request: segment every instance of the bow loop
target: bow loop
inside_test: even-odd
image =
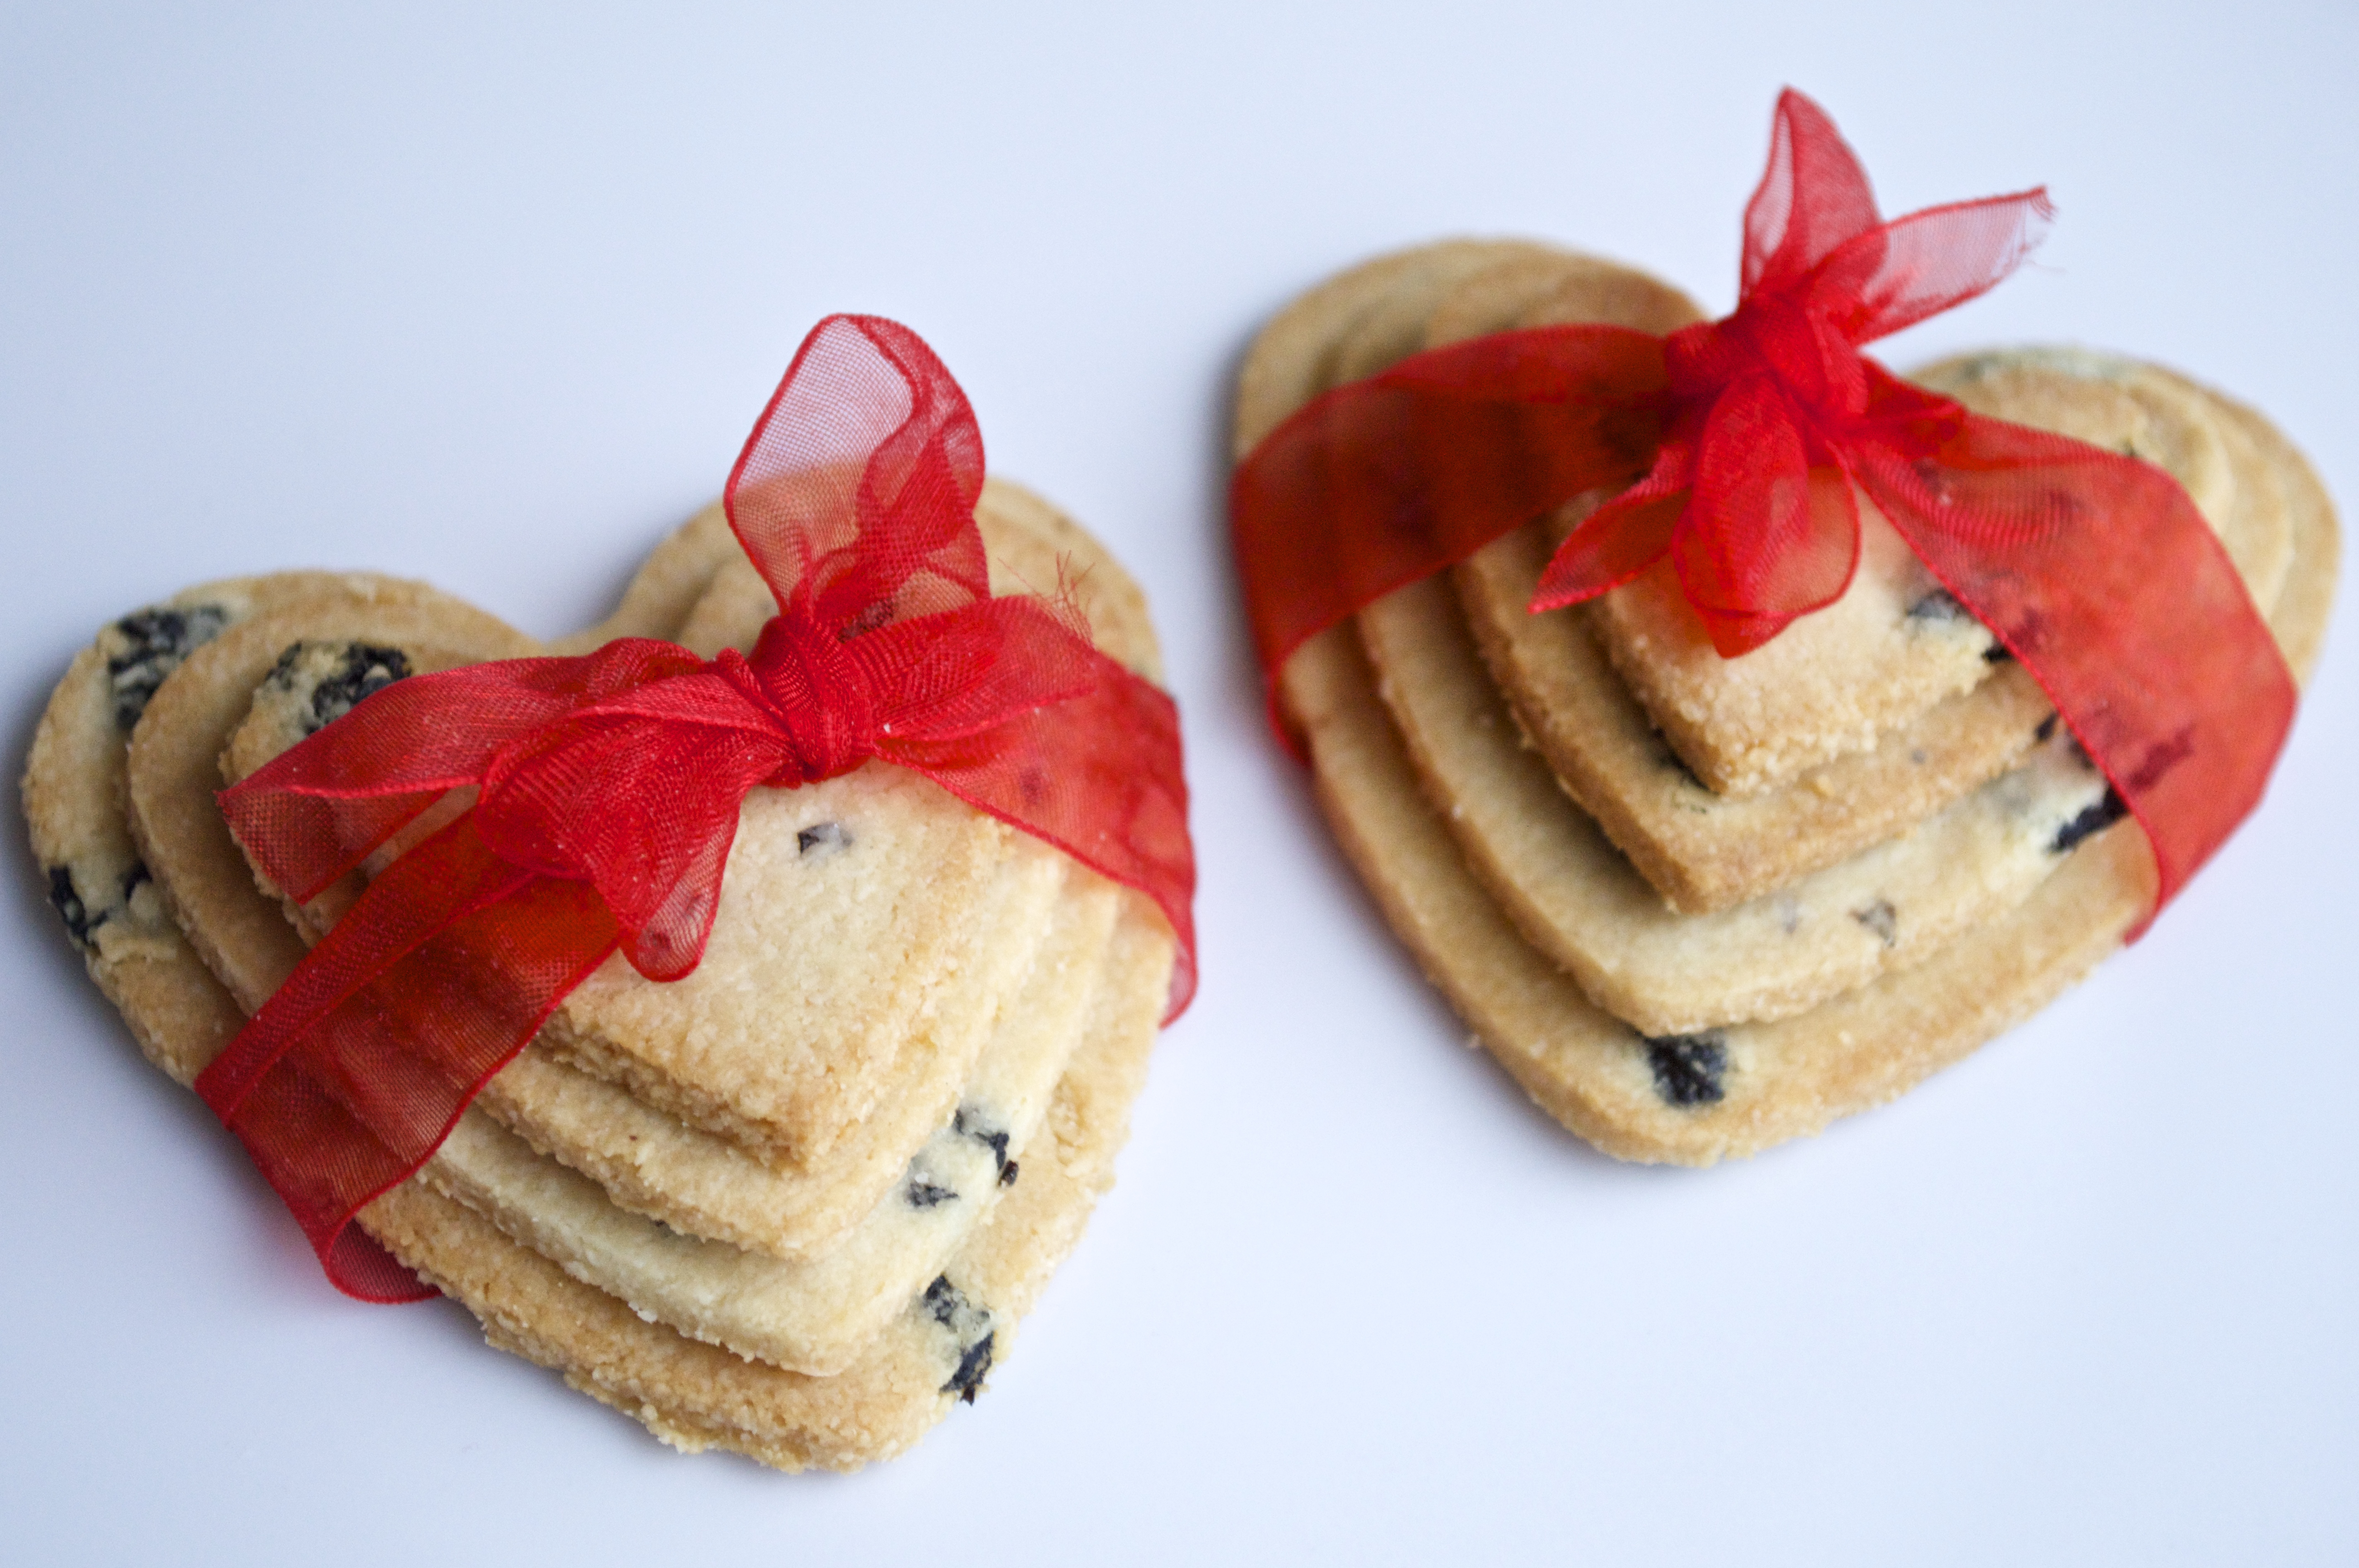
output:
[[[1863,234],[1832,256],[1811,275],[1806,291],[1814,311],[1828,319],[1852,345],[1865,344],[1971,300],[2006,280],[2043,240],[2055,213],[2043,187],[2030,191],[1922,210]]]
[[[813,329],[749,437],[723,492],[732,527],[782,606],[804,596],[818,621],[839,630],[856,631],[990,597],[986,561],[972,519],[985,472],[982,438],[970,405],[948,370],[914,332],[880,317],[835,316]]]
[[[1755,376],[1739,381],[1715,399],[1704,424],[1689,503],[1671,549],[1682,585],[1723,657],[1736,657],[1768,641],[1798,616],[1830,604],[1847,587],[1855,563],[1859,531],[1849,482],[1771,377]]]
[[[1794,289],[1839,248],[1881,223],[1864,167],[1826,113],[1810,98],[1789,88],[1782,92],[1773,116],[1772,146],[1767,166],[1745,214],[1740,301]]]

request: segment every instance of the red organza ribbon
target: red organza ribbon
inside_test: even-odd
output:
[[[2158,912],[2257,802],[2291,720],[2296,689],[2281,655],[2223,548],[2181,487],[2158,467],[2060,437],[1992,419],[1894,378],[1858,347],[1981,294],[2011,272],[2039,237],[2050,211],[2042,191],[1936,208],[1883,223],[1857,159],[1819,106],[1790,90],[1779,99],[1768,169],[1747,209],[1740,304],[1733,316],[1658,337],[1614,327],[1572,326],[1511,332],[1429,352],[1313,401],[1272,432],[1235,473],[1231,511],[1253,629],[1275,711],[1277,673],[1304,639],[1591,489],[1622,490],[1574,529],[1547,567],[1534,612],[1586,601],[1671,557],[1681,586],[1723,657],[1743,655],[1843,593],[1857,562],[1856,490],[1869,495],[1935,575],[2027,667],[2149,836],[2161,875]]]
[[[478,790],[471,809],[388,866],[197,1083],[198,1093],[241,1139],[305,1230],[332,1281],[364,1300],[409,1300],[431,1293],[349,1221],[361,1207],[421,1166],[488,1078],[517,1052],[568,993],[618,948],[650,980],[679,979],[701,961],[743,800],[756,786],[792,787],[844,774],[872,757],[900,765],[1158,902],[1180,940],[1169,1017],[1193,994],[1192,863],[1176,710],[1168,696],[1096,650],[1071,605],[1030,596],[992,597],[974,509],[984,473],[980,432],[962,392],[921,339],[883,319],[834,316],[812,331],[749,439],[724,493],[733,529],[782,605],[748,658],[731,650],[708,662],[669,642],[624,638],[583,658],[511,660],[413,678],[389,687],[220,797],[230,825],[274,882],[309,900],[454,789]]]

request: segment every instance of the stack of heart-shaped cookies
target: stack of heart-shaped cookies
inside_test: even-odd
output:
[[[476,1313],[490,1342],[541,1363],[680,1448],[728,1447],[782,1468],[850,1468],[901,1451],[980,1385],[1105,1188],[1171,983],[1173,935],[1154,905],[907,771],[878,762],[799,789],[756,789],[745,804],[709,946],[692,975],[658,985],[612,958],[488,1085],[419,1175],[363,1210],[362,1225],[403,1263]],[[24,786],[34,845],[68,931],[152,1062],[189,1084],[358,894],[364,872],[299,907],[258,877],[223,821],[214,795],[397,679],[493,659],[585,651],[615,636],[669,637],[705,655],[750,647],[776,605],[715,506],[664,541],[604,625],[549,648],[421,583],[309,572],[203,585],[121,620],[74,660],[38,727]],[[977,507],[995,593],[1069,591],[1107,653],[1152,680],[1158,659],[1142,594],[1095,541],[1038,497],[994,480]],[[431,814],[377,855],[371,870],[443,818]]]
[[[1863,496],[1859,568],[1844,596],[1742,658],[1720,657],[1666,562],[1597,601],[1538,615],[1527,611],[1549,554],[1602,495],[1591,495],[1495,542],[1443,573],[1396,591],[1301,647],[1279,674],[1280,703],[1307,743],[1323,811],[1387,918],[1482,1041],[1544,1108],[1585,1139],[1621,1158],[1699,1164],[1757,1150],[1892,1097],[2039,1007],[2118,945],[2153,902],[2156,873],[2144,840],[2029,677],[1935,580]],[[2331,505],[2310,467],[2253,410],[2153,365],[2079,351],[2027,349],[1951,359],[1915,377],[1981,414],[2058,432],[2161,464],[2212,523],[2299,678],[2314,664],[2333,586],[2339,539]],[[1452,241],[1375,259],[1304,294],[1261,332],[1240,372],[1234,437],[1240,460],[1300,405],[1419,351],[1507,329],[1592,321],[1666,333],[1701,318],[1683,295],[1628,268],[1533,244]]]

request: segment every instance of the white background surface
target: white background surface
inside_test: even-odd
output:
[[[524,9],[6,6],[0,36],[0,693],[12,776],[51,681],[101,622],[195,580],[305,564],[422,574],[543,634],[592,619],[655,537],[710,497],[802,332],[829,310],[886,311],[925,332],[973,397],[995,468],[1047,490],[1111,543],[1151,590],[1187,723],[1202,875],[1202,997],[1165,1042],[1114,1193],[983,1399],[902,1461],[846,1480],[675,1455],[528,1365],[485,1351],[459,1308],[363,1309],[332,1294],[225,1134],[140,1059],[63,939],[21,847],[0,900],[0,1556],[21,1562],[1165,1562],[2347,1563],[2359,1559],[2359,1279],[2354,1245],[2359,650],[2346,608],[2267,804],[2148,940],[2031,1024],[1895,1105],[1758,1160],[1701,1174],[1614,1166],[1533,1113],[1420,982],[1330,845],[1298,774],[1262,732],[1219,511],[1226,381],[1251,331],[1294,291],[1376,250],[1455,232],[1539,234],[1640,262],[1724,310],[1777,87],[1817,94],[1863,153],[1888,212],[2048,181],[2062,216],[2034,269],[1885,349],[1897,365],[1985,342],[2071,339],[2159,357],[2262,404],[2358,503],[2358,18],[2342,4],[1773,6],[1194,5],[1158,18],[1118,6]]]

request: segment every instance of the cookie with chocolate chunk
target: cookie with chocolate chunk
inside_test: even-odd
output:
[[[1174,951],[1169,929],[1149,905],[1058,856],[1059,893],[989,1019],[988,1039],[930,1129],[920,1121],[878,1200],[800,1254],[771,1258],[635,1214],[602,1186],[473,1110],[421,1177],[373,1203],[362,1222],[419,1271],[478,1311],[492,1342],[535,1357],[682,1447],[731,1446],[776,1465],[850,1467],[899,1451],[957,1400],[972,1399],[1102,1189],[1168,993]],[[249,990],[290,953],[288,914],[240,861],[234,877],[189,875],[178,801],[212,801],[213,755],[236,777],[408,674],[530,649],[498,623],[421,590],[414,603],[342,605],[331,616],[308,599],[278,600],[277,618],[243,617],[199,659],[155,683],[133,791],[124,737],[40,746],[27,802],[62,791],[140,800],[187,903],[252,934],[277,921],[281,945],[240,942],[199,922],[214,957]],[[995,583],[1082,585],[1103,642],[1136,666],[1155,664],[1142,597],[1094,543],[1035,496],[994,485],[985,524]],[[562,1135],[603,1140],[607,1170],[637,1162],[641,1132],[663,1121],[676,1130],[666,1175],[722,1147],[737,1156],[734,1171],[708,1165],[689,1208],[752,1171],[779,1186],[797,1176],[749,1160],[742,1149],[528,1049],[541,1088],[563,1082]],[[154,956],[188,1006],[158,1011],[127,990],[124,1009],[161,1065],[187,1083],[237,1029],[243,1012],[175,922],[164,920]],[[796,830],[793,853],[817,868],[854,857],[875,829],[839,811]],[[224,747],[218,728],[224,673],[246,679],[246,705]],[[870,1117],[839,1145],[846,1149],[895,1116]],[[292,912],[315,930],[333,910],[315,904]],[[64,854],[87,858],[88,844],[60,830]],[[165,787],[177,769],[195,786],[179,793]]]
[[[1716,919],[1647,909],[1647,886],[1558,789],[1546,741],[1527,751],[1517,730],[1534,728],[1506,670],[1495,691],[1438,583],[1397,593],[1303,647],[1280,674],[1281,700],[1307,739],[1321,808],[1390,920],[1486,1046],[1549,1113],[1605,1150],[1625,1158],[1701,1163],[1767,1147],[1892,1096],[2031,1012],[2111,951],[2152,900],[2154,875],[2144,843],[2038,707],[2018,714],[1998,767],[2036,746],[2036,760],[1946,810],[1885,818],[1884,844],[1825,871],[1770,883]],[[1782,1017],[1717,1020],[1680,999],[1727,988],[1728,916],[1752,920],[1758,960],[1817,916],[1867,950],[1899,955]],[[1306,401],[1339,354],[1302,354],[1323,332],[1348,336],[1384,310],[1384,271],[1372,266],[1343,276],[1291,306],[1249,354],[1237,406],[1240,456],[1289,409],[1245,388],[1287,387]],[[2288,507],[2294,547],[2271,625],[2298,670],[2313,658],[2337,549],[2332,514],[2313,489],[2313,505]],[[1953,898],[1968,916],[1919,944],[1921,904],[1870,885],[1780,907],[1777,892],[1832,892],[1842,871],[1910,860],[1910,844],[1978,811],[1995,829],[1991,856],[1949,850],[1918,858],[1925,896]],[[1458,323],[1491,319],[1521,289],[1555,289],[1558,315],[1579,310],[1586,278],[1556,283],[1546,267],[1510,257]],[[1582,678],[1599,709],[1620,711],[1617,763],[1636,765],[1653,732],[1603,653],[1593,646]],[[1631,987],[1645,931],[1662,933],[1657,984],[1643,996]],[[1576,616],[1525,615],[1528,588],[1497,603],[1497,617],[1571,627]],[[1994,899],[1987,877],[2019,866],[2018,891]],[[1478,629],[1480,581],[1461,597]],[[1480,557],[1457,571],[1462,589],[1483,570]]]

